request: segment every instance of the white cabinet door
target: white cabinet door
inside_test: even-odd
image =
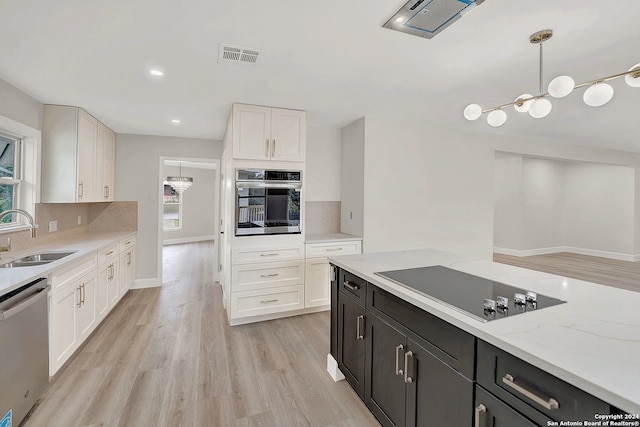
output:
[[[51,376],[57,371],[72,354],[76,347],[76,322],[77,306],[80,302],[79,283],[77,286],[72,285],[50,297],[50,345],[49,372]]]
[[[96,300],[98,316],[101,320],[105,317],[108,312],[109,308],[109,287],[110,277],[112,269],[111,267],[111,263],[102,263],[98,269],[97,295]]]
[[[293,161],[305,162],[306,154],[306,113],[301,111],[271,108],[271,146],[270,157],[272,160]]]
[[[115,138],[115,133],[108,128],[103,123],[98,122],[98,133],[96,155],[96,183],[94,187],[94,191],[96,195],[96,199],[103,201],[113,201],[114,186]]]
[[[77,307],[77,313],[76,334],[78,343],[82,343],[87,338],[97,325],[96,294],[97,282],[95,274],[90,274],[80,280],[80,288],[78,292],[80,293],[80,303]]]
[[[306,260],[305,273],[305,308],[323,306],[330,306],[330,267],[327,258],[313,258]]]
[[[95,174],[95,167],[96,151],[98,128],[98,121],[83,110],[79,108],[78,115],[78,134],[77,157],[77,180],[78,184],[76,200],[83,202],[99,200],[94,192],[95,183],[96,179]]]
[[[271,109],[267,107],[263,107],[237,104],[233,106],[233,157],[239,159],[265,160],[270,158],[271,130]]]

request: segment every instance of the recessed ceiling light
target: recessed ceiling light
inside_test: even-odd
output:
[[[181,121],[178,119],[173,119],[170,121],[174,124],[180,124]]]
[[[156,76],[163,76],[164,74],[164,72],[158,69],[152,69],[149,71],[151,75]]]
[[[400,23],[404,22],[404,17],[400,16],[401,17],[396,18],[396,22]]]

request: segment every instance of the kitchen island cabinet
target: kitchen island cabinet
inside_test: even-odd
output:
[[[344,271],[365,281],[368,295],[363,315],[366,320],[365,389],[364,401],[383,425],[431,425],[429,420],[438,420],[436,425],[521,426],[544,426],[553,421],[597,421],[596,414],[640,413],[640,392],[628,382],[630,377],[639,378],[637,360],[640,355],[640,322],[632,315],[640,297],[635,293],[433,250],[426,249],[329,258],[340,278]],[[373,273],[440,264],[467,273],[515,285],[561,299],[568,303],[489,322],[483,322]],[[591,310],[601,299],[623,301],[616,311]],[[420,325],[441,337],[436,340],[416,329]],[[424,312],[426,321],[411,323],[417,311]],[[396,311],[385,298],[389,294],[389,301],[407,305]],[[566,344],[575,341],[577,336],[582,340],[578,350]],[[344,325],[332,314],[338,333]],[[342,284],[335,280],[332,284],[332,296]],[[602,363],[614,356],[617,364]],[[600,332],[596,335],[587,333],[595,328]],[[607,377],[602,379],[601,370],[607,370]],[[611,324],[626,325],[613,329]],[[426,374],[427,382],[420,382]]]

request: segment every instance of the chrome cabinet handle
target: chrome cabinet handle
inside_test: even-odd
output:
[[[270,274],[263,274],[259,277],[266,278],[271,277],[275,277],[279,276],[279,273],[274,273]]]
[[[412,377],[408,376],[409,357],[410,358],[412,358],[413,354],[413,352],[408,350],[405,354],[404,361],[404,379],[405,383],[413,383],[414,381]]]
[[[482,415],[483,414],[487,412],[487,409],[485,405],[481,404],[479,404],[479,405],[475,407],[475,411],[474,424],[475,427],[481,427],[481,423],[480,419]]]
[[[540,397],[532,392],[521,386],[516,383],[514,377],[510,374],[506,373],[502,379],[503,383],[519,393],[530,399],[539,405],[548,410],[555,410],[559,408],[559,404],[557,400],[550,398],[546,400]]]
[[[399,354],[404,350],[404,346],[401,344],[397,346],[396,345],[395,352],[396,350],[395,357],[395,371],[396,375],[403,375],[404,373],[402,369],[398,369],[400,368],[399,363],[399,358],[400,358]]]
[[[264,304],[278,302],[279,300],[277,299],[273,299],[269,300],[263,300],[259,302],[262,304]]]
[[[81,298],[79,307],[85,304],[85,285],[83,282],[80,287],[80,292]]]
[[[346,279],[343,283],[344,287],[345,287],[353,291],[357,291],[361,288],[356,284],[353,284],[353,285],[347,280]]]
[[[364,315],[360,315],[357,317],[356,330],[357,340],[363,340],[364,338],[364,336],[361,330],[360,321],[363,320],[364,322]]]
[[[261,258],[262,257],[279,256],[281,254],[277,253],[269,253],[265,254],[260,254]]]
[[[271,155],[274,156],[275,154],[276,141],[274,138],[272,141],[272,150]]]
[[[326,248],[326,251],[340,251],[344,249],[341,247],[337,248]]]
[[[78,292],[79,300],[77,304],[77,306],[79,309],[82,305],[82,287],[80,286],[77,287]]]
[[[108,198],[109,196],[109,186],[107,186],[105,185],[103,190],[103,194],[104,198]]]
[[[107,257],[108,256],[114,253],[114,251],[112,250],[106,253]]]
[[[80,199],[80,201],[83,197],[83,182],[81,182],[78,184],[79,188],[79,192],[78,199]]]
[[[127,254],[127,265],[130,265],[132,261],[132,254],[133,253],[129,252]]]
[[[269,155],[269,144],[270,142],[268,138],[266,140],[266,145],[265,156],[268,157]]]

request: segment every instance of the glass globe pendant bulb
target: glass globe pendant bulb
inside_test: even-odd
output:
[[[506,121],[507,116],[505,112],[503,110],[499,109],[490,112],[487,117],[487,122],[490,126],[494,127],[498,127],[503,125]]]
[[[605,83],[595,83],[588,88],[583,95],[583,99],[586,104],[590,106],[595,107],[601,106],[605,104],[611,100],[614,93],[613,88],[609,84]]]
[[[468,120],[472,121],[477,119],[481,116],[482,112],[482,108],[477,104],[469,104],[464,110],[464,117]]]
[[[625,82],[631,87],[640,87],[640,63],[638,63],[631,67],[628,71],[632,71],[636,70],[636,73],[630,74],[625,75]]]
[[[514,109],[518,112],[528,112],[530,106],[533,101],[533,99],[521,103],[520,100],[528,99],[533,97],[532,95],[528,94],[522,94],[515,100]]]
[[[573,90],[575,86],[575,80],[569,76],[558,76],[551,81],[548,87],[548,92],[552,97],[557,98],[561,98],[566,96],[570,94]]]
[[[529,115],[534,118],[542,118],[546,116],[551,112],[552,106],[551,102],[547,99],[543,98],[539,98],[534,100],[529,109]]]

